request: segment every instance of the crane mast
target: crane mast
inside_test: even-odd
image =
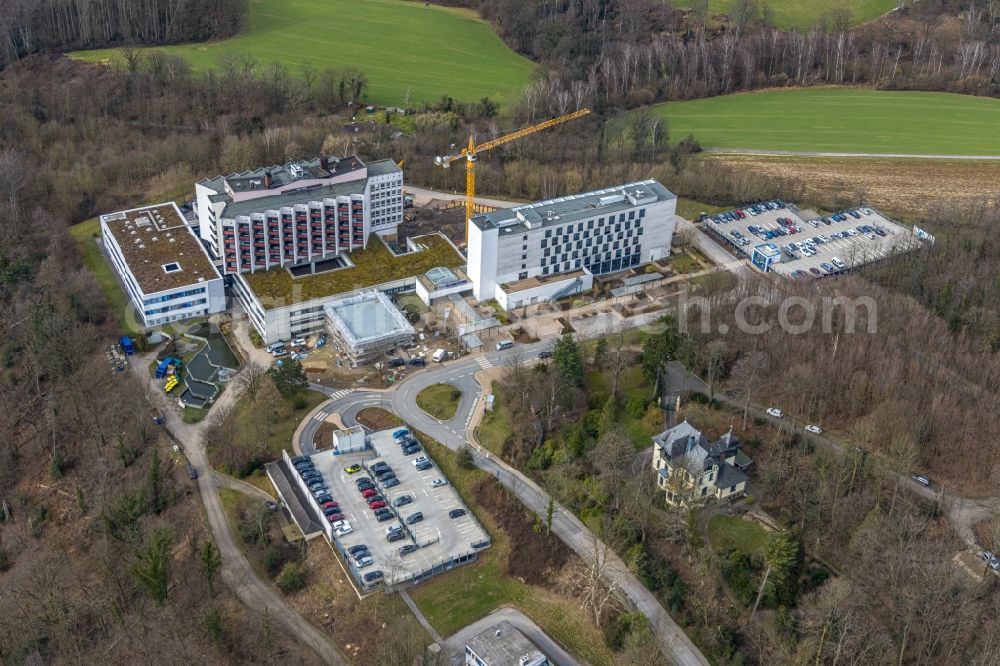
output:
[[[587,115],[592,112],[587,107],[574,112],[550,119],[534,125],[517,130],[477,145],[470,135],[467,147],[455,155],[435,157],[435,164],[442,167],[447,168],[452,162],[465,158],[466,168],[465,239],[468,244],[468,225],[475,212],[475,166],[478,154],[562,123]]]

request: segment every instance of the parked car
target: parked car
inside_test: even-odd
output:
[[[386,509],[381,509],[376,511],[375,515],[378,522],[385,522],[394,519],[394,515]]]
[[[406,524],[411,525],[423,521],[423,513],[418,511],[412,514],[405,519]]]
[[[326,491],[320,495],[315,497],[316,501],[322,505],[323,503],[327,502],[332,501],[333,498]]]
[[[413,455],[421,451],[421,446],[413,444],[415,445],[402,448],[402,452],[404,456],[408,456]]]
[[[783,411],[774,407],[766,409],[766,413],[771,416],[777,418],[783,418]]]
[[[373,487],[361,491],[362,497],[367,500],[378,495],[377,490]]]
[[[396,498],[392,503],[394,507],[398,507],[403,506],[409,504],[413,502],[413,497],[410,495],[403,495]]]
[[[454,519],[461,517],[466,515],[466,510],[461,508],[457,508],[449,511],[449,518]]]
[[[431,481],[431,487],[435,488],[447,485],[447,480],[441,478],[437,478]]]
[[[538,357],[540,359],[546,359],[551,357],[553,352],[546,350],[543,351],[539,352]]]
[[[331,500],[330,501],[326,501],[321,504],[321,508],[325,509],[328,508],[338,508],[339,506],[340,505],[336,502]]]
[[[402,367],[406,365],[406,361],[400,357],[394,357],[389,363],[390,367],[396,368],[397,367]]]
[[[385,529],[385,534],[388,535],[394,532],[402,532],[402,527],[398,524],[390,526]]]
[[[344,471],[348,474],[353,474],[361,471],[363,467],[359,464],[353,464],[349,466],[344,468]]]
[[[330,507],[323,508],[324,515],[328,516],[340,513],[339,507],[330,506]]]
[[[383,500],[376,500],[369,503],[369,509],[378,509],[386,507],[386,502]]]
[[[345,536],[353,532],[353,528],[350,525],[346,525],[339,528],[335,531],[335,536],[340,537]]]
[[[339,513],[335,512],[326,516],[328,521],[332,524],[335,524],[343,521],[343,515]]]
[[[417,367],[422,367],[426,366],[426,359],[422,358],[412,358],[409,362],[410,366]]]
[[[368,547],[364,544],[360,544],[353,546],[348,549],[348,553],[355,557],[359,553],[364,552],[368,552]]]
[[[400,481],[395,477],[391,477],[383,480],[383,486],[386,488],[392,488],[400,485]]]
[[[922,475],[913,475],[911,478],[918,483],[925,487],[930,487],[932,483],[928,476]]]
[[[412,544],[408,544],[399,548],[399,555],[404,556],[412,553],[419,549],[417,546]]]
[[[416,471],[425,471],[430,469],[434,466],[428,460],[419,464],[415,465]]]
[[[980,556],[990,567],[994,570],[1000,571],[1000,559],[995,554],[990,551],[983,551]]]
[[[407,428],[403,428],[393,432],[392,435],[394,439],[399,439],[408,436],[409,432]]]
[[[371,490],[375,488],[373,484],[369,481],[365,483],[358,486],[358,490],[362,492],[366,491],[367,490]]]
[[[365,568],[373,564],[373,560],[371,556],[365,556],[360,558],[356,561],[357,563],[357,568],[360,569]]]
[[[362,477],[359,477],[356,481],[356,485],[359,487],[364,484],[369,484],[371,483],[371,479],[366,476]]]
[[[368,573],[364,575],[365,582],[369,583],[373,583],[380,580],[385,576],[381,570],[377,570]]]
[[[389,465],[383,461],[379,461],[372,465],[369,469],[374,473],[384,469],[389,469]]]
[[[429,459],[425,456],[419,456],[419,457],[413,460],[412,463],[415,467],[416,466],[424,462],[429,462]]]
[[[402,540],[406,538],[405,534],[401,531],[396,531],[387,535],[386,540],[391,543],[397,541]]]
[[[805,428],[806,431],[815,434],[822,434],[822,429],[817,425],[807,425]]]

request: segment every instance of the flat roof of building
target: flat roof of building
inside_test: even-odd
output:
[[[581,268],[550,275],[535,276],[509,283],[501,285],[502,290],[509,294],[518,292],[549,284],[577,279],[584,277],[588,272]]]
[[[384,159],[371,162],[367,164],[368,175],[369,177],[389,174],[402,171],[395,161],[391,159]]]
[[[525,229],[537,229],[572,222],[602,214],[611,214],[630,209],[638,205],[676,199],[675,195],[656,180],[651,179],[589,192],[566,196],[498,210],[474,216],[470,221],[483,230],[497,228],[514,232]]]
[[[340,196],[363,195],[365,186],[364,181],[355,180],[342,183],[303,188],[294,188],[272,195],[231,203],[226,206],[223,217],[230,220],[240,215],[248,215],[269,210],[278,210],[283,207],[289,207],[299,204],[307,204],[312,201],[321,201],[325,198],[335,198]]]
[[[202,246],[185,221],[175,203],[170,202],[103,215],[101,220],[118,244],[124,259],[143,293],[147,295],[162,291],[175,289],[219,278],[218,272],[205,253]]]
[[[493,626],[470,639],[467,644],[476,654],[481,659],[491,666],[510,665],[516,665],[520,663],[520,659],[526,655],[531,656],[533,661],[539,659],[544,656],[535,644],[507,620]]]
[[[352,263],[351,267],[333,270],[320,274],[294,278],[284,267],[243,274],[243,278],[262,302],[265,309],[274,309],[292,303],[327,297],[421,275],[438,266],[457,268],[465,264],[465,259],[443,235],[431,234],[410,239],[416,244],[423,247],[421,251],[395,256],[375,234],[371,234],[366,248],[341,255]]]
[[[344,338],[354,345],[362,345],[388,337],[406,333],[412,335],[416,332],[385,294],[376,290],[372,290],[336,301],[326,305],[327,315]]]
[[[274,165],[202,180],[198,183],[210,188],[221,194],[226,194],[226,184],[233,192],[242,192],[263,188],[263,181],[266,175],[271,175],[271,189],[287,186],[299,180],[330,178],[366,168],[365,163],[355,155],[342,158],[330,157],[321,157],[278,165]]]

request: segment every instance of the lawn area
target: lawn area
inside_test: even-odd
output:
[[[488,475],[477,469],[467,470],[458,466],[456,454],[418,431],[417,437],[467,505],[491,536],[493,546],[480,554],[478,562],[436,577],[410,590],[410,595],[433,626],[445,637],[503,606],[513,606],[522,610],[548,634],[576,656],[594,665],[615,664],[614,654],[607,648],[600,631],[593,626],[578,603],[503,574],[502,567],[510,546],[508,535],[496,524],[489,512],[477,502],[473,487]]]
[[[100,223],[98,218],[91,219],[71,226],[69,230],[72,237],[76,240],[85,266],[95,279],[110,307],[117,315],[119,326],[123,332],[135,332],[137,328],[131,315],[131,309],[120,284],[110,265],[102,253],[96,241],[100,234]]]
[[[369,80],[367,101],[378,105],[401,106],[436,101],[446,95],[462,101],[477,101],[484,97],[503,102],[513,102],[535,68],[532,62],[509,49],[487,24],[468,11],[399,0],[289,0],[279,3],[249,0],[248,26],[239,36],[222,41],[158,47],[162,51],[184,57],[196,72],[216,68],[225,56],[250,56],[262,67],[278,60],[296,77],[307,63],[317,70],[352,68],[362,70]],[[98,62],[111,62],[120,58],[116,49],[75,52],[72,57]]]
[[[696,221],[701,213],[712,214],[733,209],[730,207],[725,207],[717,206],[682,197],[679,197],[677,203],[676,214],[690,221]]]
[[[494,399],[493,411],[486,411],[476,430],[476,436],[480,444],[495,455],[502,456],[504,443],[510,434],[511,428],[506,412],[503,408],[504,397],[502,388],[498,382],[493,382],[491,389]]]
[[[708,539],[712,546],[719,551],[725,552],[734,549],[751,556],[763,553],[768,540],[768,533],[761,527],[754,523],[736,516],[717,515],[709,521],[708,530]]]
[[[810,152],[844,152],[952,155],[1000,155],[1000,100],[945,93],[881,91],[829,87],[758,92],[655,105],[652,109],[668,121],[672,137],[682,137],[692,133],[705,148],[732,148]]]
[[[351,251],[349,258],[355,267],[330,271],[322,274],[294,279],[285,268],[273,268],[269,270],[243,274],[244,278],[261,299],[265,308],[281,307],[291,302],[300,302],[424,274],[432,268],[440,266],[454,268],[465,263],[463,257],[441,236],[423,236],[417,241],[427,246],[424,250],[395,257],[374,233],[369,238],[367,249]]]
[[[833,10],[842,8],[849,11],[852,25],[872,20],[894,9],[898,3],[897,0],[813,0],[806,2],[799,0],[770,0],[766,3],[771,13],[769,24],[784,28],[796,27],[808,30],[812,28],[823,15]],[[733,0],[708,0],[709,15],[729,14],[734,3]]]
[[[702,266],[689,254],[685,252],[679,255],[670,257],[670,266],[677,274],[683,274],[696,272],[702,270]]]
[[[210,409],[202,409],[189,407],[185,406],[182,415],[182,422],[189,424],[194,424],[199,422],[208,416]]]
[[[438,420],[445,421],[451,419],[456,413],[462,394],[458,388],[450,384],[436,384],[420,391],[416,397],[416,403],[422,410]]]

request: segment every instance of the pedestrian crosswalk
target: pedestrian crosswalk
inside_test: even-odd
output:
[[[481,356],[476,359],[477,364],[484,370],[494,367],[492,363],[485,356]]]
[[[352,393],[352,389],[344,389],[337,391],[329,395],[330,399],[335,401],[340,399]]]

